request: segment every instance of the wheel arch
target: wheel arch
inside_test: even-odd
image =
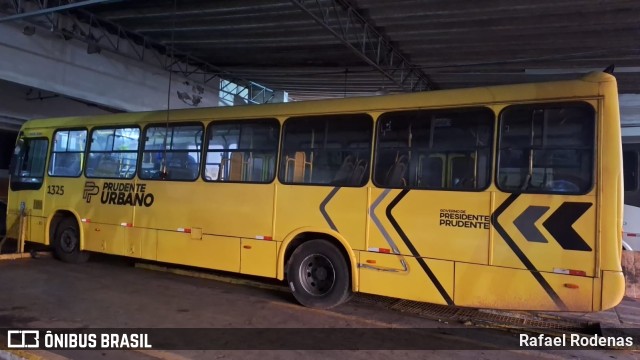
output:
[[[66,218],[73,218],[76,222],[78,224],[78,228],[80,240],[80,249],[83,249],[84,245],[84,230],[81,225],[81,221],[79,216],[74,210],[68,209],[62,208],[64,209],[57,209],[49,218],[47,222],[45,245],[50,245],[52,244],[51,240],[55,237],[56,230],[61,221]]]
[[[287,235],[282,242],[278,253],[276,274],[276,278],[280,280],[284,280],[286,271],[285,267],[291,255],[298,246],[309,240],[320,239],[326,240],[334,245],[341,251],[351,270],[351,287],[354,292],[358,291],[359,286],[357,264],[358,264],[356,254],[350,246],[344,237],[337,232],[325,229],[309,227],[304,227],[295,230]]]

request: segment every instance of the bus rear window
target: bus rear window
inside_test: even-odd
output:
[[[509,106],[501,113],[500,120],[498,175],[498,187],[505,192],[584,194],[591,189],[593,182],[595,111],[591,106],[585,103],[567,103],[522,105]]]
[[[26,138],[19,140],[15,148],[10,169],[10,186],[12,191],[25,190],[36,190],[40,188],[43,182],[44,173],[48,144],[48,140],[43,138],[35,139]]]

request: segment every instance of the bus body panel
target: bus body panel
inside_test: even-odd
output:
[[[169,231],[158,231],[157,260],[164,262],[235,272],[240,272],[240,238],[210,235],[203,235],[201,239],[193,239],[189,233],[184,233]]]
[[[489,236],[490,192],[469,192],[414,190],[403,193],[402,190],[373,188],[370,207],[369,240],[368,248],[398,249],[400,254],[412,256],[486,264],[489,256]]]
[[[240,273],[250,275],[254,275],[275,278],[276,276],[276,261],[279,242],[268,240],[263,240],[247,239],[243,238],[241,241],[241,253],[240,257],[241,261],[240,268]]]
[[[192,182],[158,181],[149,180],[138,182],[144,185],[146,194],[153,194],[153,204],[149,206],[135,206],[135,226],[173,231],[184,229],[199,228],[205,234],[251,238],[258,236],[272,236],[274,184],[266,184],[207,183],[199,179]]]
[[[349,241],[351,250],[365,250],[365,233],[367,194],[367,188],[292,185],[288,186],[279,185],[277,190],[275,232],[275,239],[281,240],[296,229],[304,227],[310,227],[321,229],[323,233],[331,230],[336,232]]]
[[[454,263],[450,261],[431,259],[421,259],[424,263],[422,264],[414,257],[391,254],[385,254],[370,252],[360,252],[361,261],[360,268],[360,292],[400,298],[446,305],[448,304],[446,297],[453,297],[454,273]],[[425,265],[437,280],[441,288],[439,289],[424,270]]]
[[[125,226],[92,222],[84,226],[84,235],[83,248],[86,250],[116,255],[126,255],[125,246]]]
[[[594,277],[595,271],[596,247],[595,243],[596,227],[596,215],[595,196],[584,195],[580,196],[544,195],[521,194],[513,201],[513,195],[502,193],[496,193],[494,214],[499,215],[494,222],[493,266],[527,269],[532,271],[549,272],[564,270],[584,271],[586,276]],[[500,211],[501,207],[508,204],[504,211]]]
[[[625,275],[620,271],[603,271],[603,275],[601,279],[602,286],[601,300],[601,307],[594,310],[604,310],[612,308],[619,304],[625,293]]]
[[[47,218],[39,216],[29,216],[29,221],[28,230],[29,236],[27,237],[30,241],[44,244],[46,240],[45,233],[46,226],[47,222]]]
[[[597,229],[598,235],[596,247],[598,248],[599,258],[596,262],[596,267],[599,271],[603,270],[621,272],[622,241],[623,203],[622,155],[619,107],[615,78],[609,78],[601,82],[598,91],[604,100],[600,101],[598,122],[599,129],[597,165],[598,172],[596,175],[599,180],[597,189],[598,193],[598,218]]]
[[[455,270],[455,301],[457,305],[470,307],[493,308],[516,310],[561,310],[582,311],[586,312],[593,311],[592,304],[592,278],[546,273],[542,275],[544,279],[557,295],[560,301],[556,302],[531,274],[528,270],[519,270],[501,267],[472,264],[456,263]],[[559,308],[558,304],[565,304]]]
[[[136,257],[149,260],[157,260],[158,231],[154,229],[148,229],[133,227],[124,228],[125,246],[125,256]]]

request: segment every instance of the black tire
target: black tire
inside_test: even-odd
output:
[[[89,253],[80,250],[80,236],[77,222],[72,218],[64,218],[57,227],[54,240],[53,241],[53,248],[55,256],[63,262],[72,263],[81,263],[86,262],[89,258]]]
[[[310,240],[299,246],[292,254],[287,267],[287,278],[290,289],[298,302],[306,307],[326,309],[334,307],[347,301],[352,296],[351,283],[351,272],[346,260],[340,250],[326,240]]]

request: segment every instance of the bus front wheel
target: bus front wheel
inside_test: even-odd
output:
[[[291,291],[298,302],[307,307],[327,309],[337,306],[349,299],[351,295],[350,269],[342,253],[332,244],[325,240],[310,240],[300,245],[292,254],[287,267],[287,277]]]
[[[65,218],[60,223],[57,228],[53,246],[55,256],[62,261],[69,263],[80,263],[85,262],[89,259],[89,254],[80,250],[80,236],[77,222],[72,218]]]

